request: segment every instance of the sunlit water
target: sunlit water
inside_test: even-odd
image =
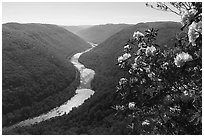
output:
[[[77,107],[83,104],[85,100],[86,100],[91,97],[94,93],[94,91],[89,88],[91,88],[90,83],[93,78],[95,74],[96,73],[92,70],[87,68],[86,69],[84,65],[78,62],[79,57],[84,53],[87,52],[93,48],[91,48],[83,52],[75,54],[70,60],[74,65],[80,72],[80,84],[76,91],[76,94],[69,100],[60,106],[55,108],[51,110],[47,113],[40,115],[40,116],[25,120],[26,121],[22,121],[12,126],[5,128],[3,128],[3,131],[8,131],[6,130],[12,129],[16,127],[19,127],[32,125],[49,119],[54,117],[61,116],[65,114],[67,114],[73,109],[71,108]]]

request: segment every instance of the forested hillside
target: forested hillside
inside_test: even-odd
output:
[[[73,95],[79,81],[76,70],[73,65],[66,59],[75,53],[82,51],[90,47],[90,45],[80,38],[72,33],[56,25],[40,24],[28,24],[8,23],[2,25],[2,96],[2,100],[3,126],[7,126],[22,120],[41,114],[62,103]]]
[[[93,85],[92,85],[95,90],[96,87],[96,90],[107,86],[112,84],[115,85],[115,82],[119,80],[116,79],[121,76],[123,72],[116,66],[118,56],[122,55],[123,49],[123,48],[126,43],[132,36],[133,32],[138,31],[144,32],[147,29],[152,28],[159,29],[158,33],[158,37],[156,43],[157,43],[163,47],[161,48],[169,48],[174,46],[175,42],[175,38],[176,32],[180,32],[181,25],[180,23],[172,22],[151,22],[147,23],[140,23],[136,25],[132,26],[129,27],[117,33],[102,43],[100,45],[89,52],[84,54],[80,57],[80,61],[84,64],[93,69],[96,71],[96,75],[93,81]],[[137,50],[136,46],[134,50]]]

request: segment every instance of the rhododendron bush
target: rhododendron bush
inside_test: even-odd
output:
[[[159,45],[155,42],[159,30],[152,28],[148,29],[143,33],[138,31],[134,32],[132,39],[128,41],[124,47],[124,54],[118,57],[118,66],[129,73],[129,76],[120,79],[117,87],[117,104],[113,107],[117,111],[117,115],[124,116],[127,122],[127,127],[129,130],[129,134],[202,134],[202,52],[201,54],[202,46],[202,3],[197,2],[179,3],[174,2],[169,4],[179,10],[178,14],[182,17],[181,22],[183,25],[182,30],[185,35],[181,37],[177,34],[177,40],[174,48],[170,48],[165,50],[163,49],[164,45]],[[157,3],[157,8],[167,11],[172,11],[165,3]],[[136,46],[137,48],[136,52],[132,47]]]

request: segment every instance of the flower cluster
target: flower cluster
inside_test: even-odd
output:
[[[125,78],[121,78],[119,81],[119,85],[122,85],[128,82],[129,81]]]
[[[184,25],[188,24],[192,21],[194,16],[196,15],[197,11],[196,9],[192,9],[190,10],[186,10],[183,14],[181,19],[181,23]]]
[[[134,103],[136,102],[130,102],[128,106],[130,110],[133,110],[134,109],[136,104]]]
[[[131,56],[131,54],[127,53],[125,53],[125,55],[124,53],[122,57],[121,55],[118,59],[119,64],[120,63],[130,58]]]
[[[197,44],[195,42],[196,40],[199,36],[200,35],[202,34],[202,22],[201,21],[197,23],[195,22],[193,22],[189,27],[188,33],[189,41],[191,44],[192,42],[193,47],[194,46]]]
[[[153,46],[149,47],[147,47],[146,50],[146,54],[147,56],[152,55],[153,55],[156,50],[157,49]]]
[[[188,32],[185,37],[187,39],[179,39],[175,42],[176,48],[160,48],[164,45],[156,45],[157,30],[153,29],[148,29],[143,33],[138,31],[134,32],[132,39],[128,41],[124,48],[124,54],[118,58],[118,66],[129,73],[126,78],[124,77],[120,79],[117,88],[117,93],[121,100],[121,105],[123,106],[122,115],[131,119],[129,123],[127,123],[133,132],[136,128],[140,134],[182,134],[192,128],[193,132],[188,132],[195,134],[201,131],[202,127],[202,75],[202,57],[200,53],[202,52],[202,8],[200,3],[192,3],[193,7],[186,10],[182,17],[182,23],[184,27],[188,28]],[[132,49],[138,49],[135,51]]]
[[[144,36],[144,34],[138,31],[133,33],[133,38],[139,40],[141,36],[142,38]]]
[[[176,66],[179,67],[183,66],[185,62],[192,61],[193,60],[192,56],[187,53],[183,52],[178,54],[177,55],[174,60]]]
[[[142,122],[143,127],[145,125],[149,125],[150,123],[150,121],[148,120],[146,120]]]
[[[198,16],[202,16],[201,14],[203,13],[199,13],[198,10],[197,11],[195,6],[193,7],[189,10],[187,10],[183,13],[182,17],[181,22],[183,25],[187,25],[188,27],[188,34],[189,42],[192,43],[193,47],[194,46],[196,45],[195,40],[200,36],[198,35],[202,34],[202,22],[200,18],[200,21],[196,21],[199,20],[194,16],[200,17]]]

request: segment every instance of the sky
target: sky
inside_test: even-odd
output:
[[[3,23],[13,22],[24,23],[44,23],[48,24],[67,25],[92,25],[112,23],[117,24],[119,23],[136,24],[140,22],[168,21],[175,21],[180,22],[180,17],[173,13],[160,11],[146,7],[145,3],[139,2],[83,2],[85,3],[79,2],[35,2],[27,2],[29,3],[21,2],[2,2],[2,19]]]

